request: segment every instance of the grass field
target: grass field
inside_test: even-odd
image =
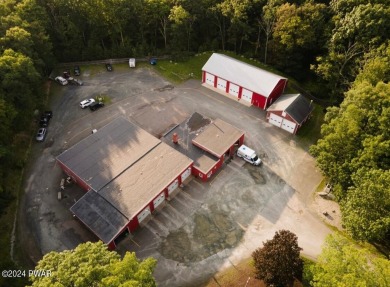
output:
[[[313,103],[314,107],[311,117],[298,131],[297,136],[298,141],[300,141],[303,145],[308,146],[312,144],[316,143],[321,136],[321,126],[324,122],[324,116],[325,114],[322,106]]]
[[[254,287],[267,287],[262,281],[255,278],[254,268],[252,262],[252,258],[248,258],[235,265],[215,274],[207,283],[198,287],[235,287],[239,286]],[[311,285],[303,285],[300,281],[296,280],[293,287],[308,287]],[[309,261],[305,261],[305,263]]]

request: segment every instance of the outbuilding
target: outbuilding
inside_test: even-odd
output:
[[[150,218],[153,213],[163,207],[165,203],[186,180],[191,174],[193,161],[183,154],[177,151],[124,118],[120,117],[80,142],[57,157],[57,161],[64,172],[88,192],[71,207],[71,212],[105,243],[111,248],[115,248],[116,244],[124,237],[133,232]]]
[[[204,86],[218,91],[243,103],[255,106],[265,110],[270,105],[283,93],[287,83],[287,79],[251,65],[222,54],[217,53],[213,53],[202,69],[202,82]]]
[[[198,113],[194,113],[190,118],[171,129],[163,136],[162,140],[178,151],[186,155],[193,160],[192,173],[194,176],[199,178],[203,181],[209,180],[222,166],[225,161],[233,157],[236,150],[244,141],[244,132],[230,124],[220,119],[211,120]]]
[[[268,122],[289,132],[289,133],[296,134],[297,131],[310,116],[314,108],[311,101],[308,101],[305,97],[300,94],[286,94],[281,96],[278,100],[267,109],[267,113],[266,118]]]

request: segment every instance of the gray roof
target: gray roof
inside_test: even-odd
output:
[[[109,243],[125,226],[129,220],[112,205],[96,192],[92,190],[88,192],[72,206],[70,210],[105,243]]]
[[[210,124],[197,136],[192,140],[192,143],[201,148],[207,151],[213,155],[219,158],[245,133],[232,125],[220,119],[217,119]]]
[[[203,116],[198,113],[194,113],[191,117],[183,122],[179,125],[172,129],[161,138],[161,140],[176,150],[187,156],[193,160],[193,164],[197,169],[205,174],[207,174],[214,165],[218,162],[218,158],[207,152],[192,144],[192,139],[198,135],[204,127],[210,124],[211,120]],[[179,138],[178,144],[174,144],[172,141],[172,137],[175,132]]]
[[[267,97],[270,95],[280,80],[286,80],[286,78],[280,76],[269,72],[251,65],[222,54],[213,53],[201,70],[208,72],[221,78]]]
[[[302,123],[312,111],[313,111],[314,107],[305,97],[300,94],[285,94],[278,98],[278,100],[269,107],[266,111],[284,111],[299,124],[303,124]]]
[[[138,161],[109,184],[97,192],[129,218],[136,216],[151,200],[157,196],[187,168],[191,165],[192,160],[164,143],[160,142],[161,143],[147,153]]]
[[[161,142],[156,138],[137,126],[131,123],[123,117],[119,117],[93,134],[92,134],[58,156],[57,160],[61,162],[70,169],[88,184],[92,188],[96,190],[100,189],[141,158],[141,157]]]

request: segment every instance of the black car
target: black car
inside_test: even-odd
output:
[[[43,117],[44,116],[51,119],[53,116],[53,112],[51,111],[46,111],[43,113]]]
[[[50,119],[50,118],[45,116],[41,116],[39,123],[40,126],[43,127],[47,127],[49,123]]]
[[[63,72],[63,76],[65,79],[69,79],[71,76],[70,72],[71,71],[67,70]]]
[[[81,72],[80,69],[80,67],[79,66],[75,66],[74,69],[74,74],[75,76],[79,76]]]
[[[111,72],[112,70],[113,72],[113,68],[111,64],[107,63],[106,66],[107,71]]]
[[[104,107],[104,103],[102,102],[94,102],[90,105],[89,106],[90,110],[93,111],[94,111],[102,107]]]

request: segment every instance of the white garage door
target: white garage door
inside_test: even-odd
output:
[[[239,93],[239,86],[232,83],[230,83],[229,86],[229,94],[234,95],[232,96],[238,97]]]
[[[217,78],[217,88],[221,90],[226,92],[227,82],[227,81],[220,78]]]
[[[297,124],[293,122],[285,119],[284,118],[281,126],[281,128],[291,133],[293,133],[295,129],[296,125]]]
[[[155,209],[159,206],[165,201],[165,196],[163,192],[161,195],[159,195],[155,200],[154,198],[153,205]]]
[[[280,127],[283,120],[283,118],[275,114],[271,113],[270,114],[269,123],[270,123],[278,127]]]
[[[242,95],[241,97],[242,99],[251,103],[252,102],[252,98],[253,92],[245,89],[242,90]]]
[[[188,168],[188,169],[181,174],[181,180],[182,182],[190,176],[191,172],[191,167]]]
[[[168,195],[170,194],[178,187],[179,183],[177,179],[169,186],[168,187]]]
[[[211,74],[207,73],[206,74],[206,83],[214,87],[215,76]]]
[[[148,206],[147,208],[145,208],[142,212],[137,215],[138,222],[140,223],[145,219],[151,214],[150,209]]]

